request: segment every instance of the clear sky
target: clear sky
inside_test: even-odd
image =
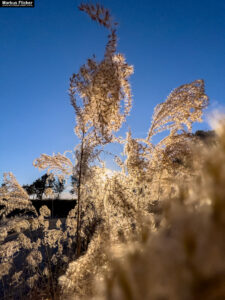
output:
[[[0,173],[12,171],[21,184],[29,184],[42,175],[39,171],[32,166],[32,161],[43,153],[50,154],[74,148],[78,141],[73,132],[75,121],[73,109],[70,105],[68,96],[69,78],[92,54],[96,54],[97,58],[101,59],[106,41],[107,31],[89,19],[87,15],[79,11],[77,7],[80,2],[75,0],[35,0],[35,8],[0,8],[0,150]],[[128,63],[134,65],[135,72],[131,79],[133,98],[133,108],[126,124],[131,127],[135,137],[145,137],[149,127],[154,107],[159,103],[164,101],[171,90],[182,84],[199,79],[205,79],[206,90],[211,102],[208,111],[218,108],[220,111],[225,103],[225,0],[219,0],[110,0],[103,0],[99,2],[109,9],[119,23],[118,33],[119,39],[118,50],[125,55]],[[203,123],[193,129],[208,129],[208,125]]]

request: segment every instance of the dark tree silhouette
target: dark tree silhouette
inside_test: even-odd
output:
[[[78,186],[78,180],[75,176],[71,176],[71,180],[72,190],[71,188],[70,192],[73,196],[75,193],[76,188],[74,188]]]
[[[52,188],[54,191],[55,178],[49,178],[49,176],[48,174],[44,174],[41,178],[39,178],[30,185],[24,185],[23,188],[27,191],[28,195],[36,195],[37,199],[42,200],[43,198],[44,193],[47,188]]]
[[[22,189],[25,189],[28,195],[31,196],[35,194],[36,194],[35,188],[33,184],[29,185],[25,185],[21,186],[24,188]]]
[[[58,200],[61,193],[62,193],[65,188],[65,180],[58,180],[54,182],[53,186],[53,190],[57,195],[56,199],[57,198]]]

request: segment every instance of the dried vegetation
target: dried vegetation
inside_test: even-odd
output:
[[[61,178],[72,174],[77,179],[73,188],[77,196],[77,205],[69,213],[65,222],[57,221],[55,228],[50,229],[49,222],[50,211],[44,206],[37,213],[32,206],[26,193],[20,186],[12,174],[5,175],[5,183],[0,189],[1,220],[0,235],[0,275],[2,292],[1,297],[7,299],[23,299],[35,296],[39,299],[153,299],[183,299],[225,299],[225,293],[225,156],[225,123],[222,119],[217,127],[215,136],[208,135],[211,143],[207,143],[196,134],[192,134],[192,123],[201,121],[203,110],[208,105],[208,98],[205,92],[203,79],[181,86],[174,90],[163,103],[156,106],[149,131],[145,139],[132,138],[132,132],[128,131],[125,138],[116,136],[130,111],[132,104],[131,92],[128,78],[133,72],[133,67],[127,64],[123,55],[116,52],[117,35],[116,26],[108,10],[99,5],[81,4],[79,8],[109,31],[108,39],[103,60],[98,62],[95,57],[88,60],[70,80],[69,96],[76,115],[75,133],[81,141],[74,150],[74,161],[70,160],[65,153],[51,156],[44,154],[33,162],[35,166]],[[124,146],[124,156],[114,156],[115,161],[122,170],[109,172],[101,158],[105,145],[118,142]],[[22,217],[11,218],[7,217],[15,209],[33,211],[35,215],[29,219]],[[157,144],[152,143],[153,136],[165,131],[169,134]]]

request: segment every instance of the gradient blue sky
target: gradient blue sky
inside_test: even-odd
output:
[[[70,0],[63,1],[57,0],[35,0],[35,8],[0,8],[0,99],[1,103],[0,126],[0,173],[12,171],[21,184],[30,183],[42,174],[32,166],[32,161],[43,153],[63,152],[68,149],[72,149],[79,142],[73,132],[75,121],[73,109],[70,105],[67,91],[71,74],[77,71],[87,58],[95,54],[101,60],[108,32],[93,22],[83,13],[76,9],[80,1]],[[133,108],[127,122],[136,137],[145,137],[150,124],[151,118],[155,105],[164,101],[166,97],[172,90],[180,85],[201,78],[205,80],[206,90],[211,102],[208,112],[217,108],[221,110],[225,102],[225,0],[219,0],[159,0],[155,1],[149,0],[102,0],[101,3],[111,11],[119,25],[118,33],[119,37],[118,51],[125,54],[128,63],[134,65],[135,72],[131,79],[132,89],[134,99]],[[203,123],[193,129],[208,129],[208,125]]]

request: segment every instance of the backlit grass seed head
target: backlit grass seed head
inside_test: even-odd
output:
[[[23,210],[32,211],[36,213],[35,209],[29,199],[29,197],[25,190],[21,187],[12,173],[11,172],[9,173],[5,173],[4,176],[4,183],[0,189],[0,203],[3,207],[0,211],[0,216],[6,216],[14,210],[17,209]]]
[[[35,159],[33,163],[34,166],[37,167],[42,170],[47,168],[48,172],[51,172],[53,169],[55,172],[58,176],[63,175],[71,175],[72,173],[73,164],[69,158],[67,158],[65,153],[63,154],[59,154],[61,153],[55,154],[53,153],[52,157],[46,154],[41,154],[40,158]]]
[[[49,217],[51,215],[51,211],[49,209],[46,205],[44,205],[40,208],[39,212],[40,210],[40,215],[44,217]]]
[[[70,80],[70,85],[69,92],[72,106],[74,107],[77,117],[77,125],[74,130],[79,137],[83,131],[87,132],[89,128],[93,127],[95,132],[96,138],[103,142],[107,142],[111,141],[113,131],[118,131],[121,127],[132,106],[132,102],[130,86],[128,80],[129,76],[133,73],[133,67],[127,64],[122,54],[116,54],[116,43],[117,37],[114,25],[111,21],[111,17],[109,11],[102,8],[98,5],[94,6],[86,4],[81,4],[80,9],[84,11],[92,18],[107,28],[110,32],[105,50],[105,55],[103,60],[98,63],[95,58],[88,59],[86,64],[82,66],[77,74],[73,74]],[[78,95],[82,100],[82,107],[79,106],[76,98]],[[124,102],[122,110],[122,101]],[[104,15],[103,20],[101,15]]]
[[[36,250],[32,250],[26,258],[27,263],[34,269],[42,262],[42,256],[41,252]]]
[[[176,134],[179,130],[186,131],[186,127],[190,133],[191,131],[193,122],[201,122],[202,120],[203,109],[207,107],[208,103],[208,97],[205,93],[204,84],[204,80],[197,80],[189,84],[185,84],[175,89],[168,97],[165,102],[156,106],[152,120],[151,126],[149,130],[147,140],[151,140],[152,136],[156,134],[165,130],[170,130],[172,134]]]

